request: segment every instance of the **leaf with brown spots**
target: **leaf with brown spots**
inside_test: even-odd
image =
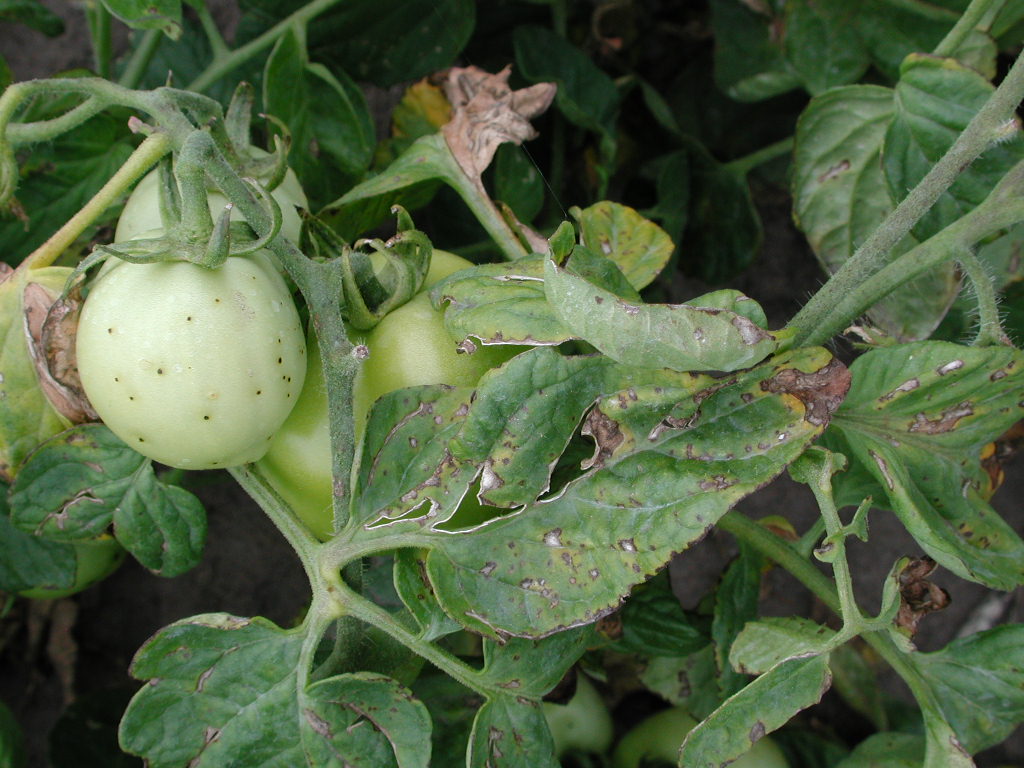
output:
[[[525,698],[509,695],[491,697],[478,711],[470,738],[466,765],[490,768],[558,768],[559,763],[554,756],[554,745],[539,702]]]
[[[781,727],[800,711],[817,703],[832,684],[828,664],[828,654],[816,654],[781,661],[724,702],[717,710],[690,732],[683,744],[679,758],[679,766],[723,766],[747,752],[754,743],[765,735]]]
[[[984,463],[983,450],[1024,414],[1024,353],[1009,347],[966,347],[944,342],[921,342],[872,350],[857,359],[850,368],[854,383],[822,443],[850,458],[853,472],[834,477],[838,495],[849,498],[844,483],[862,484],[865,473],[875,480],[875,504],[892,509],[930,557],[958,575],[1003,590],[1024,582],[1024,541],[988,504],[992,481]]]

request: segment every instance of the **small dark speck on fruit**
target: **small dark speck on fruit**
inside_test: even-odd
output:
[[[158,373],[156,374],[163,374],[163,370],[162,368],[158,368],[156,372]]]
[[[206,421],[209,421],[211,417],[208,415],[204,415],[203,419]]]

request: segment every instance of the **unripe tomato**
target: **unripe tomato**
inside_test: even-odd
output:
[[[565,704],[542,703],[543,712],[555,744],[555,756],[560,758],[568,752],[573,751],[604,754],[611,745],[614,729],[611,717],[600,695],[584,674],[580,673],[577,677],[576,690],[572,698]]]
[[[404,387],[442,383],[458,386],[473,386],[487,370],[500,365],[523,348],[506,346],[479,346],[475,353],[468,355],[456,352],[457,343],[444,328],[443,313],[432,309],[427,292],[431,286],[454,272],[472,266],[470,262],[445,251],[434,250],[430,268],[421,291],[408,302],[386,316],[363,338],[354,340],[369,347],[370,355],[363,363],[354,384],[353,402],[357,445],[361,440],[366,419],[374,401],[384,394]],[[320,539],[327,539],[332,533],[332,474],[326,391],[319,355],[311,333],[306,382],[296,407],[274,437],[269,449],[257,466],[271,485]],[[462,507],[480,504],[467,498]]]
[[[638,768],[646,761],[655,762],[660,761],[673,766],[677,765],[679,750],[688,733],[697,725],[696,720],[681,706],[655,713],[624,736],[614,750],[612,761],[613,768]],[[729,764],[733,768],[789,768],[789,764],[779,747],[768,736],[759,740],[744,754]]]
[[[160,215],[160,176],[158,170],[153,170],[141,179],[127,200],[115,232],[115,243],[131,240],[150,230],[167,228]],[[289,168],[280,184],[270,193],[280,207],[282,215],[281,233],[294,242],[299,242],[302,222],[296,208],[308,208],[307,198],[294,172]],[[229,201],[217,190],[208,190],[208,203],[215,222]],[[248,151],[256,158],[265,157],[268,153],[251,146]],[[231,221],[244,221],[237,208],[232,211]]]
[[[304,333],[293,300],[269,253],[262,251],[247,257],[230,257],[221,267],[210,269],[182,261],[136,264],[119,262],[101,272],[85,300],[79,322],[77,341],[78,365],[84,391],[105,424],[132,448],[163,464],[188,469],[224,468],[258,460],[266,451],[273,436],[293,408],[302,389],[306,368]]]
[[[22,590],[18,595],[33,599],[56,599],[72,595],[105,578],[115,571],[123,562],[126,552],[111,535],[105,534],[94,539],[72,543],[76,556],[76,576],[74,584],[70,587],[57,589],[41,587]]]

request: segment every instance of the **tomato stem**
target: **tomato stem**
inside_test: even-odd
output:
[[[171,149],[171,139],[165,132],[155,132],[144,140],[129,158],[85,206],[81,209],[47,240],[24,260],[27,270],[49,266],[81,235],[90,224],[123,195],[126,190],[140,178]]]
[[[1013,120],[1016,108],[1024,97],[1024,52],[1022,52],[1000,84],[946,153],[829,280],[796,315],[789,324],[797,333],[793,343],[798,346],[823,342],[847,325],[870,305],[844,300],[857,291],[885,262],[895,247],[971,163],[995,142],[1004,138],[1007,124]],[[886,274],[885,285],[875,291],[884,295],[911,277],[900,272]],[[898,260],[903,262],[919,249],[915,249]]]
[[[970,4],[964,11],[952,28],[933,51],[933,55],[946,57],[955,56],[957,50],[967,38],[969,34],[977,28],[993,5],[1001,5],[1003,0],[971,0]]]
[[[971,284],[977,305],[978,319],[978,332],[972,344],[974,346],[1010,345],[1011,343],[1003,329],[1000,321],[996,291],[990,275],[980,260],[971,250],[967,248],[957,259]]]

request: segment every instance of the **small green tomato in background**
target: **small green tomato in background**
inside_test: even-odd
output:
[[[135,239],[149,230],[167,228],[160,215],[160,170],[153,170],[141,179],[127,200],[115,232],[115,243]],[[308,208],[307,198],[294,172],[289,168],[280,184],[270,193],[280,207],[282,215],[281,233],[294,242],[299,242],[302,222],[296,208]],[[229,202],[218,190],[208,190],[208,203],[215,222]],[[251,146],[248,151],[256,158],[267,157],[267,152]],[[241,214],[236,208],[231,215],[231,221],[244,221]]]
[[[56,599],[72,595],[105,578],[115,571],[124,560],[126,552],[111,535],[105,534],[94,539],[74,543],[77,567],[75,582],[71,587],[55,589],[41,587],[24,590],[18,593],[20,596],[33,599]]]
[[[427,292],[429,288],[452,273],[473,266],[470,262],[446,251],[434,250],[429,271],[421,291],[408,302],[387,315],[363,338],[352,339],[369,347],[370,355],[363,363],[355,381],[353,395],[357,445],[361,440],[366,419],[375,400],[388,392],[411,386],[442,383],[457,386],[473,386],[487,370],[500,365],[520,351],[521,347],[479,345],[475,353],[468,355],[456,352],[457,343],[444,328],[443,313],[433,310]],[[331,535],[333,527],[331,457],[326,392],[320,358],[311,333],[309,343],[309,364],[305,384],[297,405],[285,423],[276,433],[268,451],[258,464],[259,470],[278,494],[295,510],[316,536],[324,540]],[[461,507],[481,507],[475,500],[467,498]]]
[[[193,470],[231,467],[260,459],[297,401],[306,374],[305,336],[292,297],[268,252],[261,251],[247,257],[230,257],[216,270],[181,261],[140,264],[117,262],[101,271],[84,302],[77,333],[77,360],[83,388],[103,422],[133,449],[165,465]]]
[[[578,673],[575,695],[565,704],[542,703],[543,712],[555,744],[555,756],[559,758],[572,751],[604,754],[611,745],[614,730],[611,717],[600,695],[584,674]]]
[[[679,750],[688,733],[697,725],[696,721],[684,708],[676,707],[655,714],[645,720],[624,736],[615,748],[612,759],[612,768],[638,768],[646,762],[677,766]],[[731,768],[790,768],[788,763],[780,748],[767,736],[756,742],[750,750],[729,764]]]

